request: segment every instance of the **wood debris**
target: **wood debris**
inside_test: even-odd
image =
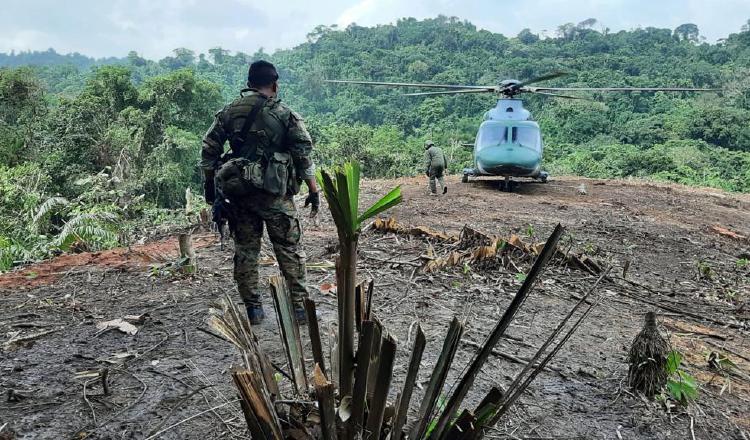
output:
[[[749,237],[740,234],[727,228],[723,227],[719,225],[715,225],[711,227],[712,231],[720,235],[731,238],[739,240],[745,240]]]
[[[277,275],[270,278],[270,285],[276,311],[276,314],[291,374],[294,380],[294,385],[298,394],[303,395],[307,389],[307,382],[302,345],[302,341],[300,337],[300,332],[291,301],[291,294],[288,289],[286,282],[282,277]]]
[[[399,440],[405,438],[408,425],[408,438],[448,440],[463,439],[481,439],[486,426],[494,425],[553,356],[588,312],[583,313],[577,322],[550,351],[544,352],[574,313],[564,319],[554,334],[530,361],[506,394],[494,387],[474,411],[458,411],[469,388],[531,290],[546,264],[560,252],[556,246],[564,229],[559,225],[543,246],[526,245],[518,236],[512,236],[500,246],[500,240],[467,227],[457,239],[421,228],[407,228],[407,234],[431,237],[452,244],[455,254],[474,262],[496,258],[508,249],[521,250],[536,257],[536,261],[514,299],[459,380],[445,404],[437,405],[445,392],[447,379],[464,331],[464,323],[453,317],[414,422],[408,423],[407,416],[426,344],[424,332],[418,324],[406,377],[394,404],[388,401],[394,379],[394,363],[398,343],[372,312],[373,283],[358,283],[345,308],[339,308],[340,320],[351,323],[357,350],[350,358],[341,356],[339,335],[330,328],[330,376],[326,375],[315,306],[311,301],[306,301],[305,306],[310,325],[314,365],[310,379],[312,390],[308,390],[303,347],[284,280],[278,276],[271,279],[272,292],[295,393],[303,399],[307,396],[318,405],[305,411],[294,407],[296,400],[283,400],[289,409],[279,413],[281,405],[274,405],[280,392],[269,370],[269,365],[247,320],[228,299],[213,313],[209,322],[216,331],[239,348],[245,361],[245,367],[234,369],[232,375],[242,398],[242,408],[253,439],[316,438],[325,440],[384,439]],[[379,223],[378,228],[400,229],[393,219]],[[342,284],[341,272],[347,269],[338,260],[338,285]],[[345,387],[335,381],[337,377],[348,382]],[[582,306],[585,297],[574,310]]]
[[[105,331],[111,329],[116,329],[126,334],[130,335],[134,335],[138,332],[138,328],[134,325],[122,318],[118,318],[116,319],[97,323],[96,327],[100,332]]]
[[[527,243],[518,234],[512,234],[507,237],[491,236],[465,225],[457,237],[433,231],[423,226],[407,227],[398,224],[393,217],[386,219],[378,219],[373,222],[372,229],[379,232],[422,237],[452,244],[444,255],[440,256],[430,255],[421,268],[422,272],[430,273],[449,267],[456,267],[466,265],[476,266],[482,269],[492,269],[498,267],[509,267],[516,261],[530,260],[539,255],[544,247],[545,242]],[[586,255],[579,255],[556,248],[553,258],[558,258],[570,267],[597,275],[602,272],[601,265]]]

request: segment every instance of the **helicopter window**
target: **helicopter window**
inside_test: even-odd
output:
[[[507,127],[502,125],[492,124],[482,125],[479,131],[478,140],[477,144],[479,149],[489,146],[496,146],[507,142]]]
[[[541,141],[539,133],[537,129],[530,127],[513,127],[513,142],[535,150],[541,150]]]

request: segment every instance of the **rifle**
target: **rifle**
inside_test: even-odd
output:
[[[220,248],[222,252],[224,249],[224,227],[227,221],[224,214],[223,201],[217,195],[212,206],[212,220],[215,225],[220,237]]]
[[[236,224],[236,219],[232,211],[232,207],[229,201],[221,192],[214,181],[214,187],[215,195],[212,207],[212,220],[215,225],[220,236],[220,249],[224,251],[225,225],[228,225],[230,234],[233,234]],[[222,156],[217,167],[217,169],[224,163],[234,157],[231,152]]]

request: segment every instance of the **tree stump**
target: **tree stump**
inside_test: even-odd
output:
[[[655,312],[648,312],[645,317],[644,327],[634,340],[629,353],[629,362],[628,383],[631,388],[641,392],[648,397],[652,397],[664,387],[668,379],[666,367],[669,345],[659,332]]]
[[[179,265],[182,272],[192,274],[197,272],[197,258],[193,246],[191,233],[186,233],[184,234],[179,234],[178,239],[180,256]]]

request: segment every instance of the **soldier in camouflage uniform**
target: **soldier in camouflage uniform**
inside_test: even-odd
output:
[[[248,193],[234,198],[227,196],[231,212],[235,245],[234,266],[234,278],[251,322],[257,325],[264,317],[259,288],[258,263],[264,224],[267,229],[279,266],[289,286],[297,320],[304,323],[305,317],[302,301],[307,295],[305,280],[305,255],[300,244],[302,232],[296,208],[292,196],[298,191],[300,182],[304,180],[310,190],[304,206],[312,205],[311,215],[315,215],[319,207],[319,197],[314,176],[314,168],[311,158],[312,142],[300,116],[278,99],[278,75],[274,65],[265,61],[257,61],[250,66],[248,74],[248,88],[243,90],[238,98],[216,114],[214,122],[203,139],[201,167],[204,174],[204,188],[206,203],[215,203],[216,185],[223,191],[221,177],[228,158],[222,157],[225,141],[230,141],[230,156],[267,165],[278,153],[290,159],[288,166],[289,189],[278,195],[253,186]],[[238,137],[243,131],[246,135],[244,139]],[[247,177],[242,168],[239,175]],[[250,120],[246,128],[245,120]]]
[[[425,149],[424,162],[426,170],[426,174],[429,178],[429,187],[431,195],[437,195],[436,180],[440,185],[442,194],[447,194],[447,187],[444,180],[444,173],[447,169],[448,165],[446,157],[441,148],[437,147],[431,140],[427,140],[424,145]]]

